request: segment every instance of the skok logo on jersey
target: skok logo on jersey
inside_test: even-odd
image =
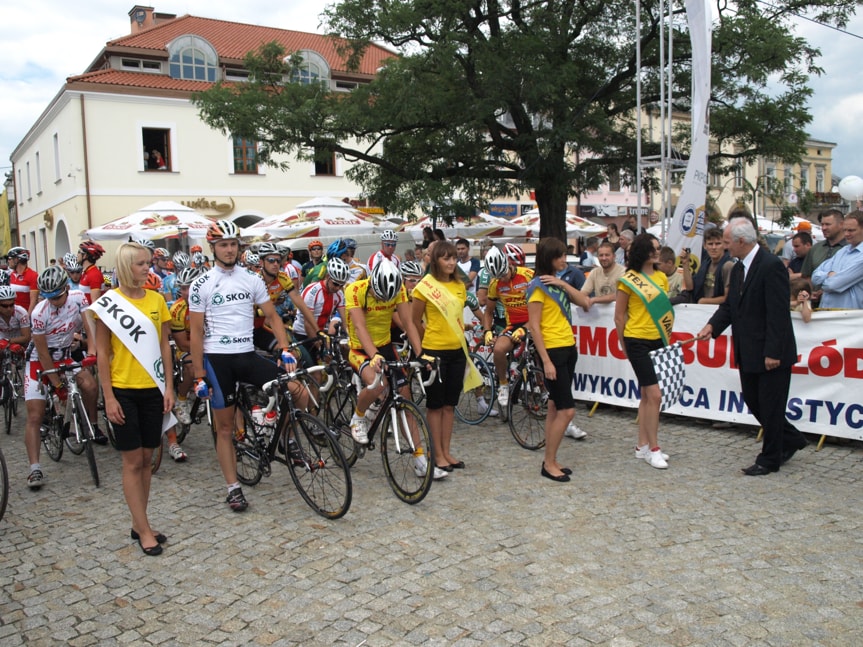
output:
[[[252,295],[248,292],[241,292],[239,293],[230,293],[223,295],[220,293],[215,293],[211,299],[211,304],[215,306],[221,306],[221,305],[239,302],[250,301]]]

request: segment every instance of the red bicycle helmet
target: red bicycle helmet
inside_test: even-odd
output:
[[[525,266],[526,257],[524,251],[518,245],[511,243],[504,244],[503,252],[515,266]]]
[[[105,253],[105,249],[100,245],[91,240],[86,240],[79,244],[79,250],[84,253],[92,263],[102,257]]]

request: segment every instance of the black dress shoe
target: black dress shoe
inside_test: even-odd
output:
[[[768,468],[756,463],[751,466],[747,468],[743,468],[742,471],[745,475],[752,476],[759,476],[766,475],[778,471],[778,468],[774,469]]]
[[[557,482],[568,482],[571,480],[569,475],[564,473],[560,475],[553,475],[546,470],[544,463],[543,462],[541,470],[541,475],[544,477]]]
[[[800,450],[805,448],[809,444],[804,438],[799,445],[792,447],[785,447],[782,453],[781,464],[784,464],[792,458],[796,452]]]
[[[167,538],[163,533],[158,533],[154,535],[156,539],[159,544],[163,544],[167,542]],[[140,540],[140,536],[138,532],[133,529],[130,529],[130,536],[132,540]]]
[[[449,464],[445,465],[437,465],[436,467],[446,472],[452,472],[454,468],[454,466]]]
[[[457,463],[453,463],[449,465],[451,468],[456,469],[465,469],[465,463],[462,461],[458,461]]]
[[[573,472],[573,470],[569,468],[563,467],[565,468],[561,468],[562,473],[566,475],[571,475]]]

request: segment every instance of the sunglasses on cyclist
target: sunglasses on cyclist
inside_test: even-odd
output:
[[[281,260],[280,257],[267,257],[263,259],[263,260],[268,263],[280,263]]]

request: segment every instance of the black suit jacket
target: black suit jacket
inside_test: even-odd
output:
[[[744,281],[742,264],[732,270],[727,298],[710,319],[714,339],[731,324],[735,359],[740,369],[745,372],[757,373],[765,372],[764,358],[768,357],[780,360],[780,367],[787,368],[795,364],[797,357],[796,344],[790,314],[790,288],[787,270],[780,259],[763,248],[759,248]]]

